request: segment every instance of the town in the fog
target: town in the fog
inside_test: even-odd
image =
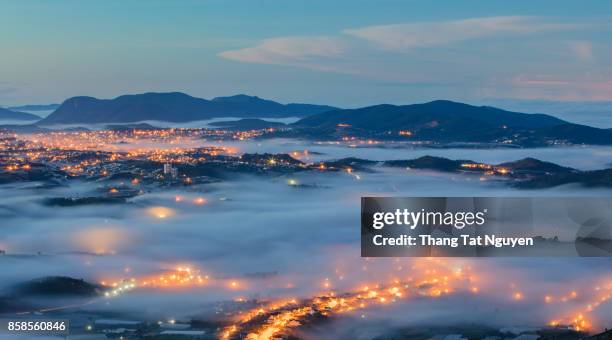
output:
[[[612,340],[612,2],[603,0],[428,1],[266,0],[146,1],[2,0],[0,8],[0,340],[170,340],[187,339],[260,340]]]
[[[549,266],[558,259],[542,259],[532,264],[534,271],[524,278],[503,278],[527,263],[523,260],[379,259],[359,258],[357,224],[360,195],[415,196],[443,195],[450,190],[456,195],[541,195],[604,196],[611,186],[605,174],[607,158],[599,160],[598,154],[611,152],[607,146],[574,145],[539,148],[492,148],[488,145],[469,147],[404,139],[378,140],[342,136],[326,139],[276,137],[278,130],[291,128],[162,127],[139,124],[126,124],[94,129],[63,128],[27,133],[6,128],[2,133],[0,178],[6,198],[1,206],[4,226],[24,226],[10,232],[5,228],[0,247],[4,264],[1,314],[25,320],[47,317],[70,319],[71,333],[109,338],[162,338],[173,336],[188,338],[305,337],[349,337],[357,329],[343,324],[352,322],[383,337],[461,335],[504,338],[532,334],[580,339],[585,334],[602,330],[612,294],[612,283],[605,277],[608,259],[566,259],[567,264],[580,270],[582,275],[564,276],[564,270]],[[385,329],[376,327],[387,309],[400,313],[401,309],[430,301],[431,318],[425,326],[411,327],[411,322],[422,323],[417,315]],[[440,321],[435,308],[456,308],[467,304],[471,310],[452,322]],[[569,155],[575,150],[577,158],[590,152],[592,161],[575,167]],[[508,308],[508,315],[484,323],[480,316]],[[562,285],[538,281],[549,274],[564,277]],[[522,308],[531,308],[530,317],[522,317]]]

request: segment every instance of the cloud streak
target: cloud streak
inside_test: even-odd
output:
[[[535,17],[521,16],[499,16],[437,22],[406,23],[389,25],[381,25],[342,30],[339,34],[331,36],[304,36],[272,38],[264,40],[255,46],[221,52],[217,56],[231,60],[252,63],[298,66],[312,69],[337,71],[339,68],[322,66],[324,62],[342,57],[349,57],[348,52],[380,50],[399,52],[419,48],[438,47],[470,40],[503,36],[524,35],[575,29],[581,27],[576,24],[547,22]],[[585,54],[583,44],[574,46]]]
[[[536,17],[520,16],[499,16],[495,17],[474,18],[441,22],[412,23],[372,26],[361,28],[344,30],[343,33],[368,41],[383,49],[398,51],[417,48],[432,47],[451,44],[470,40],[503,36],[526,35],[548,32],[577,29],[578,25],[572,24],[546,22]]]
[[[371,81],[398,83],[417,86],[427,83],[437,87],[436,97],[444,90],[467,97],[486,97],[494,93],[514,93],[520,98],[610,100],[610,81],[605,75],[598,79],[576,79],[582,76],[575,72],[576,60],[586,64],[595,60],[592,41],[581,39],[567,41],[567,34],[596,28],[605,29],[606,25],[575,22],[556,21],[548,18],[529,16],[491,16],[447,21],[414,22],[345,29],[332,35],[283,37],[268,39],[249,47],[221,52],[218,56],[225,59],[248,63],[289,66],[334,73],[352,75]],[[447,85],[460,78],[463,92],[456,87]],[[544,77],[523,76],[535,74],[534,69],[540,74],[555,75]]]
[[[217,55],[223,58],[243,62],[267,64],[297,66],[319,70],[333,70],[332,68],[324,67],[321,64],[314,62],[320,59],[336,58],[346,53],[350,46],[342,38],[322,36],[320,37],[286,37],[267,39],[255,46],[241,49],[225,51]]]
[[[522,75],[515,77],[512,81],[513,91],[516,98],[529,99],[538,99],[542,97],[562,101],[603,101],[610,100],[610,93],[612,93],[612,80],[607,78],[592,76],[570,77],[572,78],[550,75]]]

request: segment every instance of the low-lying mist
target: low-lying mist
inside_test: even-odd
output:
[[[348,173],[303,173],[293,176],[263,177],[247,176],[224,182],[177,189],[153,190],[122,204],[50,207],[43,204],[44,198],[77,195],[93,191],[103,184],[92,182],[71,182],[69,186],[42,189],[33,184],[7,185],[0,187],[0,248],[8,253],[0,257],[0,292],[20,282],[46,276],[60,275],[86,279],[93,282],[151,275],[183,265],[195,268],[219,282],[235,280],[240,284],[229,288],[221,283],[189,288],[138,290],[101,303],[81,307],[97,311],[145,312],[150,318],[175,318],[214,315],[214,302],[239,298],[308,297],[322,290],[321,283],[327,279],[339,292],[354,289],[359,283],[393,278],[399,262],[409,266],[413,259],[364,259],[359,256],[360,196],[606,196],[610,191],[567,187],[529,192],[510,189],[502,183],[479,181],[478,177],[392,169],[381,169],[373,173],[359,173],[360,180]],[[365,321],[356,314],[363,327],[377,330],[427,322],[444,324],[452,321],[485,322],[494,325],[541,325],[547,323],[553,308],[542,303],[540,297],[548,293],[565,294],[571,289],[590,288],[610,274],[610,259],[569,258],[565,259],[524,258],[520,259],[456,259],[451,263],[474,266],[483,274],[483,293],[476,297],[464,295],[431,299],[408,300],[388,308],[366,311]],[[526,298],[535,297],[527,304],[512,304],[508,286],[511,282],[518,285]],[[351,327],[338,323],[337,332],[350,331]],[[577,300],[564,307],[570,310],[582,300]],[[335,334],[326,329],[321,332],[312,331],[318,338],[322,333]],[[496,157],[479,151],[481,158]],[[605,323],[605,314],[598,314]],[[349,317],[343,321],[352,324]]]

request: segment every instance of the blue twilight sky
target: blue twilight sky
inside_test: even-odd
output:
[[[122,94],[152,91],[181,91],[204,98],[241,93],[251,94],[284,102],[314,102],[351,107],[383,102],[408,103],[443,98],[478,103],[493,99],[543,99],[559,101],[612,101],[612,1],[491,1],[403,1],[255,0],[233,1],[224,0],[176,1],[166,0],[42,1],[4,0],[0,4],[0,105],[58,102],[77,94],[108,98]]]

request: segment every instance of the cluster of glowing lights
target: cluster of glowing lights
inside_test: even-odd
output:
[[[199,286],[207,284],[210,279],[209,275],[203,274],[198,270],[184,266],[180,266],[175,269],[158,274],[137,278],[124,279],[108,283],[105,281],[101,281],[101,285],[111,289],[105,292],[105,297],[114,297],[118,295],[135,289],[148,287],[153,288],[163,288]]]
[[[230,290],[242,290],[245,285],[237,279],[214,279],[208,274],[202,272],[199,269],[187,266],[177,266],[177,268],[156,274],[117,280],[103,280],[99,283],[104,287],[109,288],[104,292],[105,297],[114,297],[119,295],[139,288],[162,289],[189,288],[207,286],[213,286]]]
[[[111,286],[112,288],[109,290],[104,292],[104,296],[108,298],[113,297],[115,297],[128,292],[135,289],[136,287],[135,279],[130,280],[126,282],[126,281],[112,283]]]
[[[196,205],[205,205],[209,202],[208,201],[205,197],[199,196],[190,199],[184,196],[180,195],[176,195],[174,198],[174,202],[178,203],[189,202],[190,202]]]
[[[235,131],[220,129],[182,128],[171,128],[165,129],[161,128],[159,129],[148,129],[144,130],[138,129],[114,130],[85,131],[81,132],[58,131],[21,135],[29,141],[42,145],[49,148],[78,150],[85,149],[98,149],[100,145],[104,145],[106,150],[116,150],[120,149],[117,145],[121,143],[134,143],[142,141],[162,143],[172,145],[178,145],[193,144],[199,139],[211,137],[213,138],[248,139],[260,136],[265,133],[270,132],[275,132],[268,129],[254,130],[244,132],[237,136]]]
[[[346,136],[342,137],[342,142],[348,142],[350,147],[355,147],[359,145],[376,145],[381,144],[381,142],[376,140],[369,139],[363,140],[353,136]]]
[[[0,148],[4,162],[8,164],[2,168],[7,171],[31,170],[31,163],[40,163],[67,173],[70,177],[85,176],[97,176],[104,177],[113,175],[117,170],[134,172],[134,176],[129,182],[136,187],[148,175],[155,179],[162,178],[137,168],[118,168],[113,164],[132,160],[174,164],[196,164],[209,161],[218,161],[213,156],[224,155],[236,155],[237,149],[224,146],[190,147],[191,141],[204,133],[199,129],[154,129],[150,130],[67,132],[54,132],[30,135],[18,135],[20,139],[1,143]],[[344,171],[358,180],[362,177],[351,168],[338,168],[322,162],[314,163],[303,163],[288,161],[284,158],[270,157],[262,162],[256,161],[262,167],[294,167],[307,168],[322,171]],[[167,143],[161,146],[152,143],[152,147],[130,147],[129,143],[143,140],[149,142],[163,141]],[[290,155],[298,159],[304,157],[308,158],[311,153],[307,150],[290,152]],[[193,184],[193,178],[183,176],[182,181],[186,184]],[[111,188],[108,194],[117,194],[116,188]],[[363,142],[369,144],[378,143],[370,140]],[[122,151],[119,146],[127,150]],[[195,204],[204,204],[203,201]]]
[[[561,318],[557,318],[550,321],[549,325],[553,327],[567,326],[577,331],[588,331],[593,325],[588,316],[603,304],[611,300],[612,300],[612,280],[608,282],[608,283],[596,286],[593,290],[595,296],[583,307],[577,311]],[[547,303],[553,303],[553,301],[560,303],[566,303],[571,300],[577,299],[579,294],[575,291],[571,291],[571,292],[557,299],[549,295],[544,298],[548,300]]]
[[[330,279],[326,278],[321,285],[325,292],[311,298],[300,300],[294,298],[281,300],[240,314],[235,323],[221,330],[220,337],[224,339],[240,338],[253,339],[274,339],[288,334],[291,330],[304,324],[314,315],[330,316],[354,312],[373,306],[380,306],[391,304],[414,295],[434,298],[454,293],[461,286],[467,284],[473,294],[478,293],[477,278],[470,273],[471,268],[453,269],[445,267],[442,261],[434,260],[428,263],[434,269],[424,269],[418,277],[397,278],[386,283],[366,284],[351,292],[339,294],[332,289],[333,285]],[[419,271],[418,265],[414,265],[411,269]],[[338,279],[342,281],[343,275],[339,274]],[[362,318],[366,318],[366,314],[361,314]]]
[[[241,141],[256,138],[268,133],[272,133],[276,131],[276,129],[272,128],[267,128],[265,129],[257,129],[245,131],[238,131],[233,133],[232,138]]]
[[[6,165],[4,168],[5,171],[9,171],[9,172],[13,171],[24,170],[26,171],[31,169],[31,165],[27,164],[21,164],[18,163],[14,164]]]
[[[460,167],[467,169],[484,170],[484,174],[487,175],[493,175],[497,174],[504,175],[511,173],[510,169],[505,167],[495,166],[489,164],[479,163],[463,163]]]
[[[154,129],[150,130],[67,132],[53,132],[29,135],[16,135],[19,139],[3,140],[0,144],[0,149],[3,163],[8,164],[1,169],[5,171],[30,171],[32,163],[44,163],[66,172],[71,176],[86,175],[94,175],[107,176],[110,172],[105,168],[105,164],[128,160],[145,160],[163,163],[186,164],[194,164],[206,161],[208,156],[227,155],[237,154],[237,149],[225,146],[203,147],[197,146],[203,136],[213,132],[203,129]],[[142,141],[152,143],[151,147],[143,148],[130,148],[130,143],[138,143]],[[165,143],[159,146],[157,142]],[[121,150],[127,148],[126,152]]]
[[[177,212],[176,210],[168,207],[162,206],[154,206],[146,209],[146,213],[150,216],[157,219],[166,219],[175,216]],[[204,197],[200,196],[195,197],[189,200],[185,197],[177,194],[174,198],[174,203],[191,203],[199,206],[208,204],[208,200]]]
[[[397,135],[409,137],[413,135],[413,133],[411,131],[407,130],[401,130],[397,133],[399,134]]]
[[[456,293],[473,294],[481,294],[481,280],[473,271],[472,266],[459,266],[444,259],[425,258],[406,265],[397,264],[395,277],[385,282],[360,284],[347,292],[338,291],[335,287],[340,286],[345,277],[343,271],[337,269],[335,278],[324,278],[320,284],[320,292],[311,297],[302,298],[290,297],[268,302],[263,302],[256,308],[240,311],[231,316],[232,323],[219,332],[219,336],[224,339],[271,339],[288,335],[295,329],[314,320],[313,316],[320,315],[326,317],[341,315],[347,313],[356,313],[362,318],[367,318],[366,308],[377,308],[415,297],[439,298]],[[109,284],[101,282],[108,290],[103,294],[109,299],[139,288],[165,289],[210,286],[243,291],[247,287],[236,279],[214,279],[189,266],[179,266],[172,270],[158,274],[136,278],[118,280]],[[567,316],[553,319],[549,323],[549,327],[562,327],[585,332],[594,326],[588,315],[612,298],[612,281],[594,288],[594,298],[583,308]],[[542,301],[547,304],[565,303],[587,294],[581,294],[576,290],[571,290],[559,295],[548,294],[543,296]],[[517,284],[511,283],[509,287],[511,300],[520,303],[530,300]],[[246,298],[238,297],[235,301],[246,301]],[[365,264],[361,269],[367,273],[368,268]]]
[[[414,275],[403,279],[395,279],[385,283],[365,285],[352,292],[339,294],[333,290],[333,282],[328,277],[321,282],[324,292],[311,298],[298,300],[294,298],[281,300],[238,314],[233,324],[220,331],[219,336],[224,339],[272,339],[290,336],[293,329],[310,322],[313,315],[331,316],[346,313],[359,313],[361,318],[366,318],[367,314],[361,311],[369,307],[382,306],[415,296],[424,296],[436,298],[462,291],[471,294],[480,294],[479,280],[470,267],[456,268],[446,265],[444,260],[435,259],[426,259],[424,263],[412,265],[410,269]],[[594,326],[587,315],[612,298],[612,282],[606,286],[602,285],[595,288],[596,298],[587,305],[585,309],[566,317],[550,321],[549,326],[567,328],[577,331],[586,331]],[[557,297],[550,295],[543,296],[546,303],[563,302],[579,297],[578,291],[572,290],[565,295]],[[511,283],[511,300],[522,304],[527,298],[517,285]],[[402,266],[398,266],[398,270],[402,271]],[[367,272],[367,265],[362,269]]]

